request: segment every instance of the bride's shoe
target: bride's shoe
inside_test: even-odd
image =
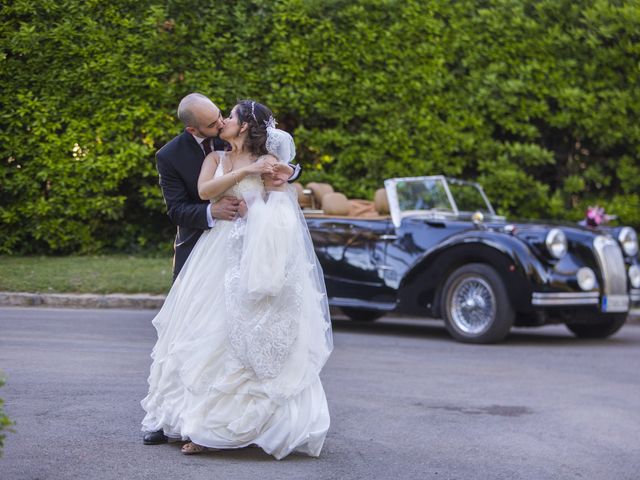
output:
[[[208,449],[205,447],[192,442],[189,442],[182,446],[181,452],[186,455],[192,455],[202,453],[206,451]]]

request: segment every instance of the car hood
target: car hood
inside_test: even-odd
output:
[[[544,242],[546,236],[550,230],[555,228],[562,230],[565,234],[569,242],[574,241],[588,242],[591,243],[596,236],[608,233],[597,229],[586,228],[576,224],[549,222],[519,221],[515,222],[494,222],[485,224],[487,228],[514,236],[528,243],[535,243]]]
[[[493,220],[489,219],[481,224],[480,228],[511,235],[529,244],[539,244],[544,243],[547,233],[554,228],[561,229],[565,234],[569,243],[578,242],[591,244],[598,235],[609,235],[615,237],[617,227],[591,228],[572,223],[549,221],[540,221],[520,220],[511,222],[500,219]],[[466,218],[444,219],[426,218],[419,216],[413,216],[406,219],[411,223],[428,223],[432,225],[450,226],[457,225],[460,229],[465,230],[467,225],[473,229],[473,223]]]

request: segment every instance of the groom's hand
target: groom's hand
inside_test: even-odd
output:
[[[211,205],[211,213],[213,218],[221,220],[233,220],[237,217],[240,201],[235,197],[230,196],[226,196],[221,198],[217,201]]]
[[[244,218],[246,215],[248,210],[246,202],[243,200],[242,199],[239,203],[238,212],[239,216]]]

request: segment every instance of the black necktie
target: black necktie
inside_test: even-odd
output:
[[[212,152],[211,145],[211,138],[207,137],[209,138],[205,138],[202,143],[203,149],[204,147],[205,156]]]

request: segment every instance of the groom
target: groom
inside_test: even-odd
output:
[[[235,219],[242,206],[236,197],[223,197],[214,203],[200,199],[197,187],[198,178],[205,156],[213,150],[224,150],[224,143],[217,136],[224,123],[220,109],[207,97],[198,93],[192,93],[182,99],[178,107],[178,117],[185,125],[184,131],[169,142],[156,153],[157,168],[159,173],[159,181],[170,220],[178,227],[174,245],[173,280],[175,280],[203,231],[213,227],[216,221]],[[142,442],[147,445],[166,443],[168,439],[162,430],[145,434]],[[293,182],[299,178],[301,169],[299,165],[288,164],[292,170],[288,179],[276,178],[278,182]]]

